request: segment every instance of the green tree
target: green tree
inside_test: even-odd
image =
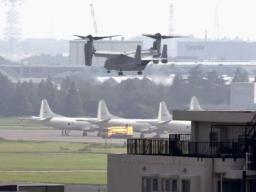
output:
[[[248,72],[243,68],[239,67],[236,69],[236,71],[233,78],[232,82],[249,82],[249,76]]]
[[[0,108],[0,116],[7,116],[12,115],[12,111],[10,107],[10,105],[12,102],[12,98],[14,94],[15,89],[14,86],[8,78],[1,73],[0,74]]]
[[[80,96],[79,92],[74,82],[72,82],[70,86],[69,90],[66,96],[65,101],[63,105],[64,108],[63,113],[67,116],[73,117],[74,116],[84,116],[84,112]]]
[[[30,103],[28,98],[24,90],[24,84],[22,84],[18,82],[16,86],[16,89],[12,99],[12,104],[10,105],[12,109],[14,117],[15,116],[24,116],[31,115],[33,112],[33,108],[31,103]]]
[[[40,101],[43,99],[47,99],[48,102],[50,106],[53,110],[54,111],[59,112],[60,104],[60,100],[58,98],[58,89],[56,85],[50,80],[52,79],[48,77],[46,81],[42,80],[39,84],[38,87],[38,96],[40,99]],[[38,105],[40,105],[40,103],[39,101]]]

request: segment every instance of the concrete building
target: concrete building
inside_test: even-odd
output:
[[[177,49],[176,53],[177,53],[176,57],[179,59],[192,60],[194,61],[198,60],[202,60],[235,61],[243,61],[256,60],[256,42],[233,41],[205,41],[201,40],[203,41],[181,41],[177,42]]]
[[[256,93],[255,95],[256,89],[255,82],[249,82],[251,83],[245,82],[233,82],[235,83],[231,83],[230,92],[230,105],[231,109],[248,110],[249,110],[255,109],[256,97],[255,99]]]
[[[0,191],[11,192],[13,191],[14,192],[24,191],[29,192],[65,192],[64,185],[58,184],[2,184],[4,185],[0,185]]]
[[[111,192],[157,192],[161,191],[178,192],[243,192],[241,191],[251,192],[256,191],[256,128],[256,112],[240,111],[174,111],[173,116],[175,120],[190,120],[192,123],[192,131],[191,135],[170,135],[169,139],[128,139],[127,144],[127,154],[112,154],[108,155],[108,191]]]
[[[131,51],[135,51],[138,44],[142,46],[142,42],[136,41],[132,41],[112,40],[103,40],[101,41],[95,41],[94,44],[96,50],[103,51],[123,52]],[[78,65],[79,66],[83,66],[85,65],[84,56],[84,45],[85,41],[81,40],[71,40],[69,43],[69,53],[70,65],[74,66]],[[104,58],[95,58],[94,56],[93,61],[93,65],[103,65],[105,60]]]
[[[86,70],[84,66],[80,66],[58,65],[22,65],[16,64],[18,65],[0,65],[0,73],[1,73],[10,79],[13,83],[22,82],[27,82],[31,81],[35,83],[39,83],[42,79],[43,80],[47,79],[47,77],[55,77],[53,78],[57,80],[58,76],[67,76],[70,74],[78,72],[86,72]]]

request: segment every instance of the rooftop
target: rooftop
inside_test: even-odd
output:
[[[178,120],[204,122],[209,122],[228,123],[246,123],[251,122],[253,118],[256,114],[256,111],[179,111],[177,110],[173,112],[173,118],[174,120]]]

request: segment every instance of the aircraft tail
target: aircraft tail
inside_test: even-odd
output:
[[[159,105],[158,120],[161,121],[168,121],[172,120],[172,116],[168,110],[165,102],[163,101],[161,101]]]
[[[137,45],[135,56],[135,60],[139,62],[141,62],[141,46],[139,45]]]
[[[168,51],[166,43],[163,47],[163,48],[161,56],[161,62],[163,63],[167,63],[168,61],[168,55],[167,51]]]
[[[199,111],[203,110],[200,105],[196,96],[193,96],[191,99],[189,110],[194,111]]]
[[[58,116],[54,113],[53,113],[48,104],[47,100],[45,99],[44,98],[41,102],[40,114],[39,115],[40,119],[45,119],[50,118],[56,116]]]
[[[107,106],[104,100],[100,100],[98,105],[98,109],[97,118],[100,120],[107,120],[112,118],[113,117],[114,117],[109,111]]]

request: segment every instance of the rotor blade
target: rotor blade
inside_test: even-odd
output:
[[[188,38],[190,36],[177,36],[173,35],[167,36],[164,35],[163,34],[162,39],[175,38]]]
[[[156,38],[156,36],[151,34],[141,34],[144,36],[152,38]]]
[[[82,39],[87,39],[87,36],[76,35],[72,35],[74,36]]]
[[[94,40],[98,40],[108,38],[117,37],[122,35],[114,35],[112,36],[105,36],[93,37]]]

